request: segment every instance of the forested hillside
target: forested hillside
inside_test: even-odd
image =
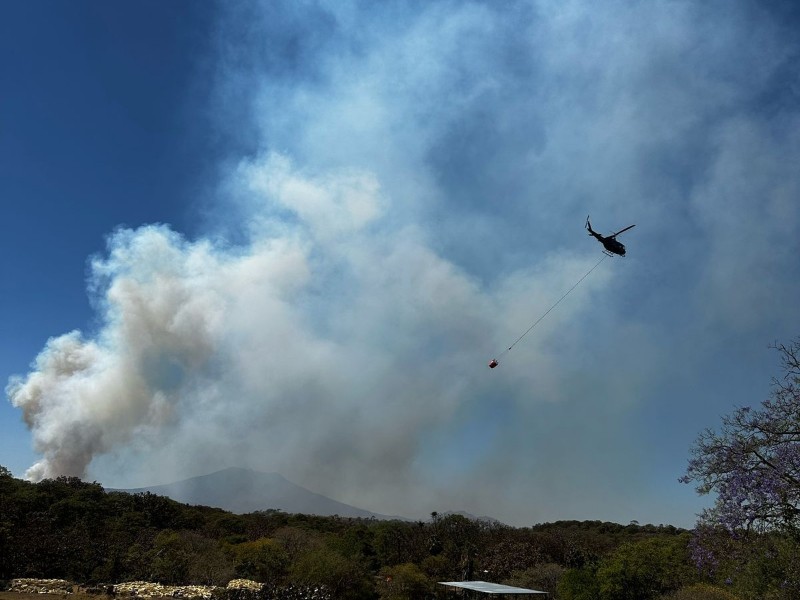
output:
[[[89,584],[142,580],[171,584],[225,584],[233,578],[247,578],[274,585],[326,585],[336,598],[418,598],[447,596],[434,582],[472,578],[542,589],[563,600],[598,598],[605,600],[662,598],[723,598],[734,597],[697,585],[702,579],[690,556],[692,533],[669,526],[568,521],[515,529],[495,522],[471,520],[460,515],[432,515],[429,521],[416,523],[312,516],[271,511],[237,515],[209,507],[187,506],[157,495],[107,492],[98,484],[67,477],[32,483],[13,478],[4,468],[0,480],[0,578],[53,577]],[[706,583],[714,583],[712,575],[704,575]]]

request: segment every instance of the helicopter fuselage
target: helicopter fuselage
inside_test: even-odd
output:
[[[613,238],[606,237],[600,240],[604,247],[607,251],[621,256],[625,256],[625,246],[620,242]]]
[[[626,252],[624,245],[616,239],[616,236],[634,227],[636,225],[632,225],[621,230],[609,236],[604,236],[594,231],[591,227],[587,216],[586,228],[591,236],[595,238],[602,243],[606,252],[610,254],[615,254],[621,256],[625,256]]]
[[[609,236],[604,236],[593,231],[589,231],[591,235],[601,242],[607,252],[623,256],[625,256],[625,246],[613,237]]]

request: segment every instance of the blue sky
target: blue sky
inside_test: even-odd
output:
[[[277,472],[310,489],[376,512],[421,517],[434,510],[467,510],[518,525],[572,518],[690,525],[707,501],[679,482],[695,435],[735,408],[764,400],[780,365],[768,345],[797,337],[800,293],[800,96],[798,12],[793,3],[719,2],[528,2],[267,2],[5,3],[1,9],[0,203],[4,224],[0,363],[9,401],[0,405],[0,462],[19,476],[80,475],[117,488],[157,484],[233,465]],[[629,256],[605,261],[491,371],[487,366],[603,256],[582,227],[588,212],[598,232],[638,225],[623,237]]]

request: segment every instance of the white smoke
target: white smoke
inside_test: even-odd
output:
[[[108,257],[93,261],[91,282],[101,310],[101,328],[90,340],[75,332],[50,340],[27,377],[14,379],[7,390],[13,404],[21,408],[43,458],[26,473],[33,480],[65,474],[85,476],[94,458],[143,449],[152,456],[165,450],[198,469],[197,455],[223,466],[235,457],[252,464],[265,455],[271,468],[298,473],[327,483],[350,479],[378,481],[411,477],[423,433],[449,420],[487,386],[474,380],[474,372],[486,370],[487,353],[506,343],[492,332],[511,336],[537,305],[545,306],[556,295],[538,290],[543,280],[575,276],[593,260],[553,261],[538,273],[515,273],[493,295],[457,267],[436,254],[414,227],[389,232],[380,227],[381,206],[387,203],[374,176],[351,171],[304,178],[283,155],[273,155],[244,163],[235,171],[236,186],[262,207],[251,215],[252,242],[244,247],[222,248],[206,240],[188,241],[163,225],[116,232],[109,240]],[[505,377],[515,377],[510,365]]]
[[[277,471],[320,492],[381,512],[419,515],[435,509],[465,508],[518,522],[557,517],[662,519],[685,509],[649,484],[653,478],[673,482],[681,473],[688,444],[708,422],[691,423],[684,417],[706,401],[703,370],[734,346],[727,337],[707,333],[738,330],[748,344],[760,347],[796,320],[798,204],[798,127],[793,54],[795,32],[767,9],[749,10],[741,3],[708,7],[685,3],[512,2],[502,5],[442,1],[385,10],[339,1],[226,5],[219,26],[218,123],[244,140],[225,176],[208,238],[188,240],[164,225],[119,231],[109,238],[107,255],[91,263],[91,290],[98,309],[98,331],[50,339],[27,376],[11,381],[7,394],[22,411],[43,459],[29,470],[29,478],[92,474],[143,485],[233,465]],[[606,261],[491,372],[485,362],[504,349],[597,262],[599,247],[580,230],[587,211],[599,232],[638,223],[625,239],[630,251],[625,261]],[[643,441],[639,419],[646,410],[681,421]],[[246,239],[235,246],[218,233],[227,227]],[[729,412],[723,399],[713,415]],[[664,472],[645,475],[657,463]]]
[[[13,404],[21,409],[34,434],[35,446],[45,457],[30,469],[27,476],[37,479],[65,474],[83,476],[93,457],[126,443],[143,431],[164,426],[179,417],[179,400],[209,369],[215,354],[214,348],[225,309],[226,265],[220,264],[207,243],[188,244],[164,227],[144,227],[137,231],[120,231],[109,239],[110,257],[92,264],[93,283],[101,297],[103,325],[94,340],[84,340],[78,331],[50,340],[35,362],[36,369],[24,380],[14,379],[7,390]]]

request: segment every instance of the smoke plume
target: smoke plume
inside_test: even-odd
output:
[[[417,5],[334,2],[234,3],[220,12],[214,61],[218,68],[210,107],[230,146],[205,235],[191,240],[163,224],[117,230],[89,270],[98,323],[89,333],[75,331],[49,340],[28,373],[11,381],[6,392],[25,417],[41,460],[26,474],[33,480],[60,475],[97,476],[131,487],[172,480],[233,465],[279,472],[302,485],[376,512],[419,516],[433,510],[464,509],[520,523],[556,518],[598,518],[665,522],[686,509],[647,483],[650,475],[672,482],[680,475],[688,442],[708,423],[688,424],[684,416],[696,403],[705,366],[732,348],[728,335],[759,349],[792,320],[798,294],[797,236],[798,138],[797,38],[782,16],[746,3],[629,2],[441,2]],[[625,235],[629,258],[605,262],[492,371],[485,367],[598,261],[599,246],[581,230],[588,211],[598,232],[638,225]],[[681,434],[644,439],[641,423],[656,414],[681,423]],[[676,452],[667,467],[662,448]]]

